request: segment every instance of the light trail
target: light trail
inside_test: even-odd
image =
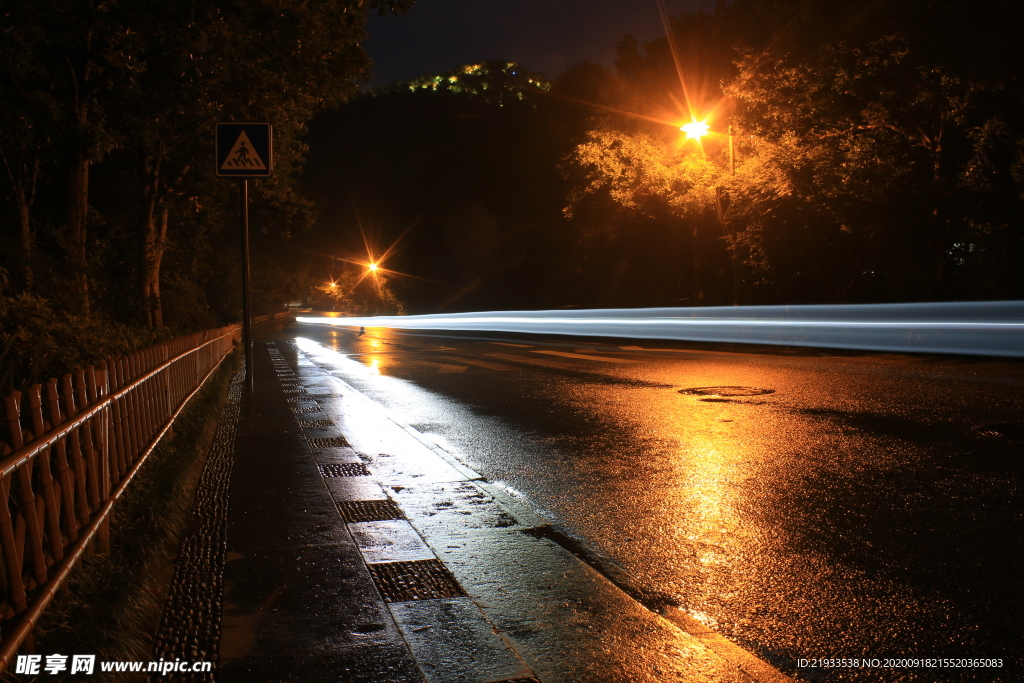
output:
[[[399,329],[467,330],[581,336],[749,343],[889,351],[913,353],[941,353],[1024,357],[1024,301],[896,304],[778,306],[520,311],[502,311],[402,316],[348,317],[298,317],[299,322],[355,327],[381,327]]]

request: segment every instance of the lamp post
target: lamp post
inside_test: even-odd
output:
[[[734,141],[733,128],[731,124],[728,127],[729,160],[730,169],[730,173],[734,175],[735,173],[735,162]]]
[[[692,224],[691,237],[691,247],[693,263],[693,279],[692,304],[697,305],[703,305],[704,295],[701,285],[700,268],[700,262],[698,252],[698,231],[697,224],[695,220]],[[694,139],[700,146],[702,137],[710,132],[710,127],[706,122],[693,120],[680,126],[679,130],[685,133],[687,140]]]
[[[698,234],[696,222],[692,230],[694,270],[693,303],[703,303],[704,294],[700,284],[700,264],[697,251],[697,242]],[[704,121],[692,121],[680,126],[679,130],[685,133],[688,139],[694,139],[701,145],[701,138],[710,132],[710,126]],[[727,206],[722,206],[725,199],[724,188],[720,185],[715,188],[715,200],[716,218],[724,230],[729,231],[728,221],[726,217]],[[735,152],[733,128],[731,122],[727,129],[729,162],[729,171],[731,175],[735,175]],[[735,262],[734,259],[732,263],[733,279],[733,302],[735,306],[738,302],[738,293],[739,285]]]

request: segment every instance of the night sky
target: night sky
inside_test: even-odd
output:
[[[378,87],[417,76],[445,71],[467,63],[490,59],[515,61],[552,79],[574,63],[585,60],[612,64],[617,40],[627,32],[642,42],[664,34],[659,4],[667,14],[713,7],[713,0],[605,0],[422,0],[405,16],[372,17],[366,48],[374,63],[374,78],[368,87]]]

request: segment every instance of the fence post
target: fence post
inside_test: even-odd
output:
[[[81,426],[79,430],[83,444],[87,490],[89,498],[89,516],[99,508],[100,502],[96,456],[95,451],[95,436],[93,430],[93,421],[89,421]],[[78,370],[75,375],[75,391],[78,405],[85,409],[90,405],[86,383],[85,370]]]
[[[63,559],[63,540],[60,527],[58,505],[55,493],[51,467],[51,449],[43,449],[37,457],[44,505],[50,536],[50,550],[54,559],[58,561]],[[42,411],[41,388],[37,383],[29,389],[29,399],[30,417],[33,427],[33,431],[37,436],[46,432]]]
[[[79,525],[74,504],[74,487],[67,459],[67,437],[59,439],[53,452],[56,459],[64,510],[65,530],[70,541],[77,541]],[[49,406],[50,422],[55,427],[63,423],[64,419],[61,413],[57,388],[58,379],[52,378],[47,382],[47,401]]]
[[[132,445],[131,456],[129,462],[129,466],[133,465],[136,458],[141,451],[142,438],[141,415],[139,396],[139,387],[133,387],[126,396],[128,413],[131,421]],[[123,357],[122,361],[125,368],[127,385],[132,385],[137,376],[135,354],[131,353]]]
[[[22,508],[21,513],[27,532],[25,543],[31,551],[33,559],[35,585],[43,585],[46,581],[46,567],[44,554],[42,548],[42,539],[31,478],[34,461],[28,461],[17,470]],[[24,446],[25,442],[20,420],[21,391],[15,391],[6,399],[8,424],[11,434],[13,449],[17,450]]]
[[[13,519],[8,504],[0,505],[0,543],[2,543],[9,594],[8,599],[13,605],[15,612],[23,612],[26,608],[26,592],[23,580],[23,556],[18,547],[13,527]],[[4,501],[8,501],[10,496],[11,481],[10,477],[4,477],[0,482],[0,495]],[[19,392],[14,392],[6,400],[8,421],[11,415],[10,404],[20,398]]]
[[[100,492],[101,506],[106,504],[111,492],[111,463],[112,454],[111,449],[110,424],[112,415],[109,404],[107,404],[95,419],[97,424],[98,450],[101,465],[100,470]],[[96,401],[100,401],[107,394],[106,390],[108,379],[104,370],[95,371],[91,366],[89,372],[95,392]],[[110,546],[110,522],[114,513],[112,509],[100,526],[97,533],[101,545],[107,550]]]
[[[108,435],[113,455],[113,460],[118,478],[122,477],[126,471],[125,441],[122,427],[124,422],[120,407],[120,401],[112,402],[110,407],[111,415],[111,430]],[[109,395],[119,387],[115,361],[108,360],[105,364],[105,372],[107,391],[105,395]]]
[[[75,475],[78,505],[79,527],[88,523],[90,512],[87,494],[87,474],[83,456],[82,439],[81,434],[82,428],[74,430],[69,436],[72,454],[72,468]],[[72,377],[71,373],[66,373],[62,379],[63,394],[65,401],[66,413],[69,420],[77,415],[75,395],[72,385]]]

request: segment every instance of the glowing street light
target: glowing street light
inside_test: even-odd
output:
[[[368,264],[367,265],[368,270],[372,273],[376,272],[379,268],[378,264],[373,262],[372,262]]]
[[[709,131],[709,127],[707,123],[694,121],[693,122],[682,125],[679,130],[687,134],[687,139],[695,139],[699,141],[702,136],[706,135]]]

